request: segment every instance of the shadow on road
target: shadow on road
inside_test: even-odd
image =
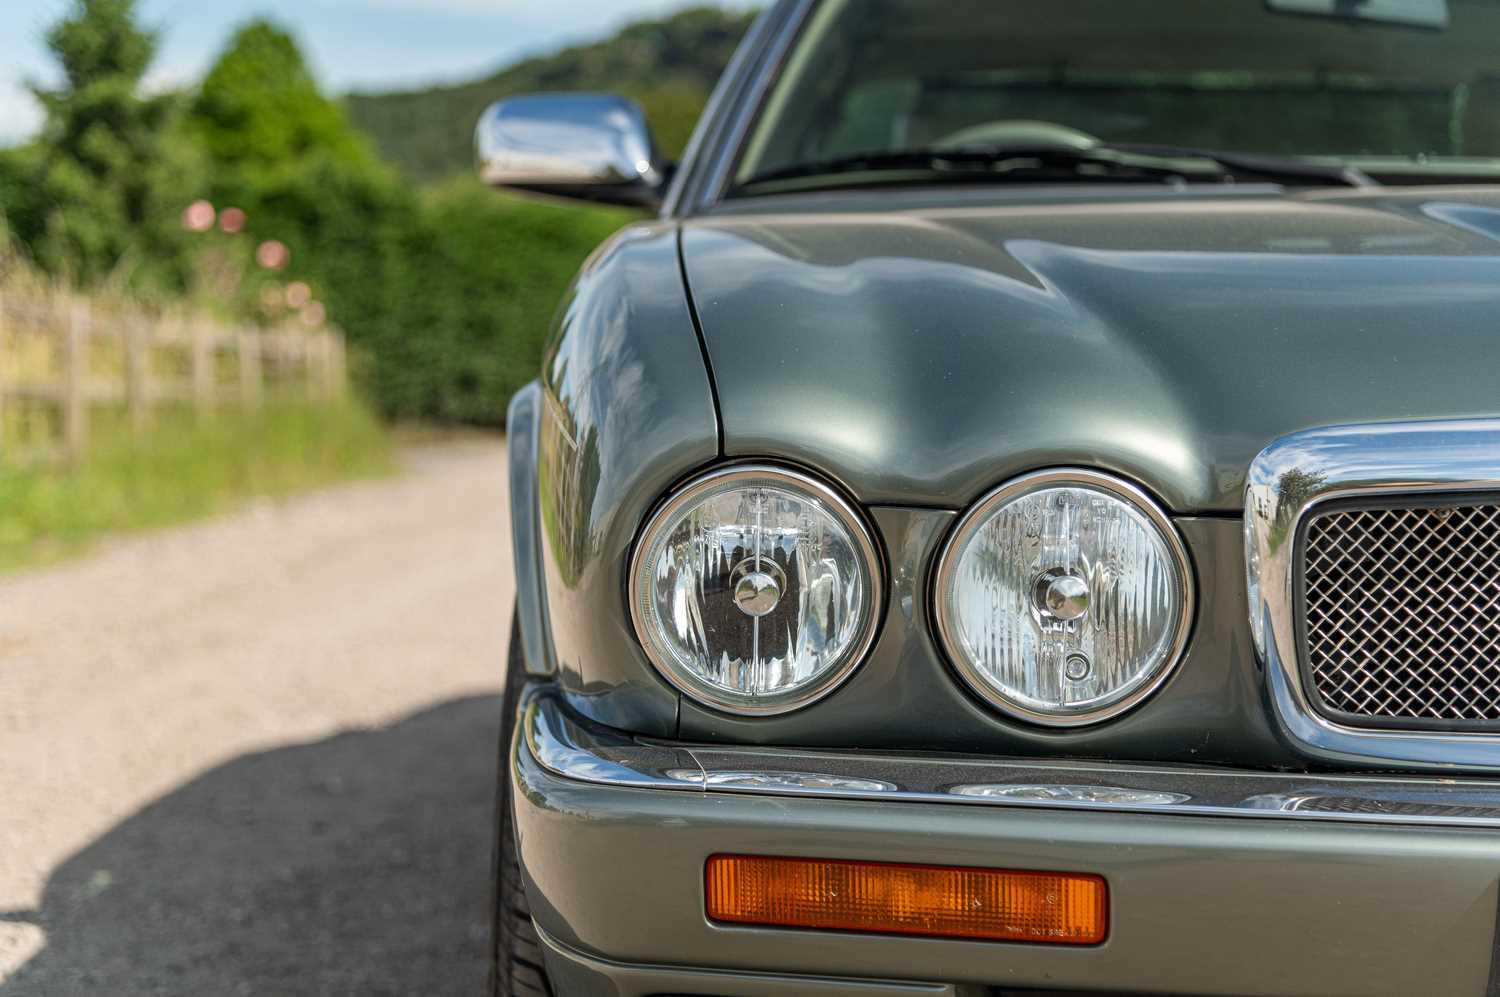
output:
[[[42,911],[24,917],[45,929],[47,947],[0,987],[2,997],[189,995],[477,995],[485,982],[491,825],[500,701],[498,696],[463,699],[438,706],[384,730],[341,734],[321,742],[250,755],[216,768],[126,820],[57,869],[48,882]]]

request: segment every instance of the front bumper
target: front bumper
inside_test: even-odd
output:
[[[576,720],[548,692],[528,696],[512,758],[515,825],[532,908],[559,994],[947,994],[964,997],[1013,988],[1183,994],[1490,994],[1500,876],[1500,791],[1487,781],[1288,775],[1187,768],[699,747],[637,740]],[[704,915],[703,870],[707,856],[724,852],[1086,872],[1109,880],[1112,918],[1108,940],[1091,949],[718,925]]]

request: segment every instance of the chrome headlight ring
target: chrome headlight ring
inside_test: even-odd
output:
[[[933,575],[933,614],[940,643],[961,680],[980,698],[1010,718],[1047,727],[1077,727],[1102,722],[1131,710],[1155,692],[1175,670],[1189,639],[1195,602],[1191,561],[1173,522],[1143,490],[1128,481],[1089,469],[1063,468],[1026,474],[989,492],[958,521],[940,554]]]
[[[789,713],[822,699],[843,683],[860,664],[876,637],[883,607],[883,562],[871,528],[855,507],[830,486],[805,473],[776,465],[755,463],[720,467],[694,478],[670,494],[646,522],[631,554],[628,591],[631,617],[640,644],[659,674],[683,694],[710,708],[734,714],[764,716]]]

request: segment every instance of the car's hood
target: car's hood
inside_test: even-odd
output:
[[[683,227],[683,256],[720,400],[727,454],[775,456],[822,468],[869,503],[958,507],[1015,473],[1042,466],[1083,465],[1112,469],[1142,481],[1177,512],[1238,511],[1246,465],[1277,436],[1313,425],[1500,414],[1500,192],[1438,189],[1293,198],[1266,192],[1214,197],[1045,198],[889,193],[783,201],[748,212],[695,219]]]

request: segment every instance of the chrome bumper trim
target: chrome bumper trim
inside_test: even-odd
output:
[[[879,800],[957,805],[1223,817],[1270,818],[1447,827],[1500,828],[1500,782],[1479,779],[1267,773],[1205,768],[937,755],[857,754],[774,748],[666,744],[599,727],[574,717],[549,689],[530,692],[522,708],[525,745],[538,764],[556,776],[597,785],[678,792],[742,794],[834,800]]]

